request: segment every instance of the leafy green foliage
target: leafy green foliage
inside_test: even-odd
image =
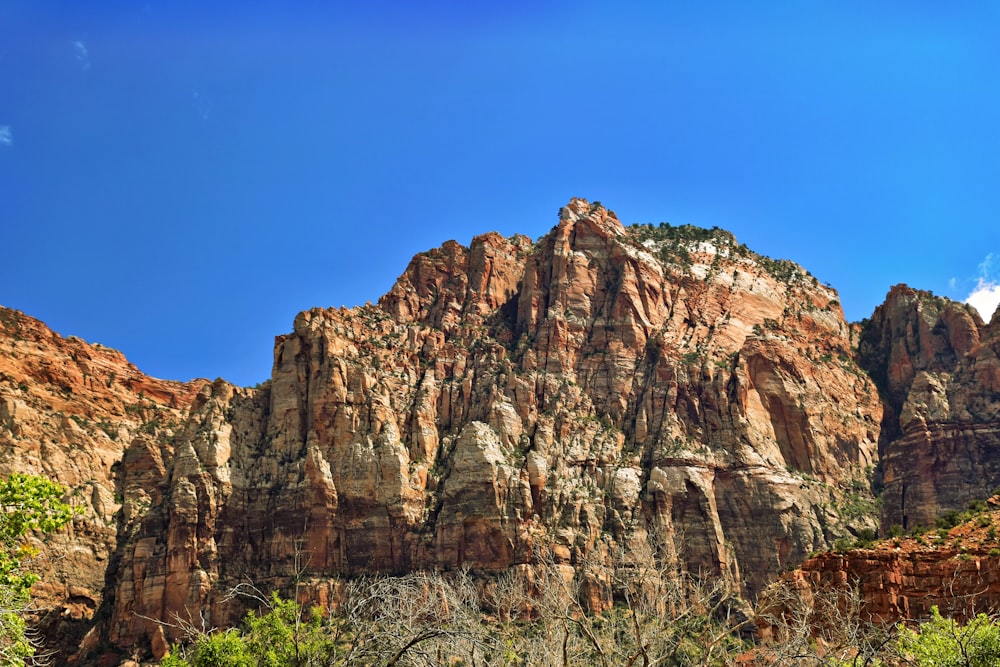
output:
[[[922,667],[993,667],[1000,664],[1000,626],[984,614],[980,614],[964,625],[942,616],[935,605],[930,619],[920,625],[918,631],[901,627],[899,642],[902,655],[912,664]]]
[[[939,529],[949,529],[955,527],[964,521],[966,517],[963,517],[963,514],[957,510],[948,510],[941,516],[936,519],[936,524]]]
[[[330,653],[331,646],[327,636],[324,632],[322,614],[318,608],[305,609],[294,601],[281,599],[277,594],[273,594],[271,600],[271,611],[263,616],[248,615],[246,622],[246,635],[247,645],[253,655],[257,656],[257,665],[264,667],[283,667],[287,665],[303,666],[325,664],[324,657]]]
[[[322,615],[317,608],[306,609],[292,600],[285,600],[274,592],[269,601],[269,611],[261,615],[250,613],[245,617],[243,631],[231,630],[202,635],[189,651],[179,647],[160,664],[164,667],[309,667],[328,664],[337,651],[324,626]]]
[[[202,667],[250,667],[255,664],[248,650],[243,636],[235,629],[206,635],[199,639],[193,650],[190,661],[182,657],[182,652],[178,651],[165,657],[161,663],[161,667],[191,667],[195,665]]]
[[[0,665],[24,665],[27,658],[34,654],[34,647],[27,637],[23,613],[29,601],[30,587],[38,580],[38,576],[28,568],[31,559],[37,552],[24,541],[30,532],[52,533],[67,524],[74,515],[73,509],[60,500],[65,491],[61,485],[37,476],[15,473],[0,482]]]

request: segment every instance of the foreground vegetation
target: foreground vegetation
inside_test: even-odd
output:
[[[787,585],[772,586],[754,609],[738,598],[722,578],[710,585],[686,577],[670,580],[653,577],[639,586],[621,585],[619,603],[601,613],[587,613],[580,603],[582,590],[551,565],[534,578],[508,574],[483,587],[466,573],[440,574],[417,573],[402,577],[359,580],[346,585],[344,604],[327,612],[276,596],[258,597],[262,611],[248,614],[240,628],[215,631],[189,629],[188,639],[161,662],[164,667],[335,667],[352,665],[486,667],[598,665],[604,667],[631,666],[812,665],[836,667],[852,666],[981,667],[1000,665],[1000,621],[981,613],[964,624],[942,617],[935,607],[931,618],[918,626],[872,624],[866,620],[860,598],[849,589],[808,596]]]
[[[39,643],[26,626],[25,617],[30,605],[30,587],[39,578],[30,568],[31,561],[38,553],[26,539],[32,533],[44,534],[54,532],[69,522],[73,515],[73,509],[61,501],[64,491],[62,486],[43,478],[22,474],[13,474],[0,482],[0,665],[16,667],[41,660],[45,656],[35,656]]]
[[[172,627],[185,637],[160,664],[167,667],[346,667],[351,665],[485,667],[599,665],[603,667],[631,666],[812,665],[836,667],[983,667],[1000,665],[1000,616],[966,611],[967,623],[943,617],[936,607],[922,623],[888,625],[872,623],[857,592],[849,588],[816,593],[783,581],[768,588],[753,607],[738,596],[738,587],[725,576],[695,578],[676,570],[677,559],[652,549],[648,553],[619,558],[614,568],[568,567],[542,555],[540,563],[488,579],[468,572],[416,573],[400,577],[363,578],[340,584],[337,605],[325,610],[243,584],[232,591],[252,608],[239,628],[220,630],[179,622]],[[73,509],[61,501],[65,489],[45,479],[17,473],[0,482],[0,666],[45,664],[25,623],[30,587],[38,579],[29,567],[36,550],[28,546],[28,536],[49,534],[71,521]],[[616,601],[612,607],[594,608],[610,596]],[[981,512],[968,520],[982,524]]]
[[[587,613],[583,601],[588,597],[568,568],[550,564],[503,575],[485,584],[466,573],[417,573],[401,577],[362,579],[345,584],[343,603],[325,614],[274,595],[264,598],[258,591],[244,589],[263,603],[263,614],[249,613],[239,630],[190,633],[190,643],[177,647],[163,665],[184,666],[387,665],[591,665],[718,664],[745,645],[738,630],[750,627],[744,604],[723,581],[709,587],[685,578],[666,580],[650,569],[642,586],[607,579],[603,583],[618,587],[622,603],[602,613]]]

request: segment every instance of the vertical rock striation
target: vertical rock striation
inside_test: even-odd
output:
[[[123,468],[123,454],[134,439],[144,440],[148,433],[160,432],[167,438],[186,416],[188,408],[204,381],[181,383],[158,380],[142,374],[118,351],[99,345],[91,345],[75,337],[62,338],[39,321],[14,310],[0,307],[0,475],[22,472],[46,476],[68,487],[67,501],[81,511],[66,531],[34,544],[41,552],[31,565],[43,578],[32,590],[43,631],[55,642],[74,646],[91,625],[91,619],[102,602],[107,568],[116,550],[118,517],[122,506],[122,494],[115,475]]]
[[[885,414],[881,444],[884,487],[883,524],[911,529],[918,526],[931,526],[944,511],[964,508],[970,501],[989,497],[1000,483],[1000,322],[995,318],[987,326],[973,308],[900,285],[891,289],[886,300],[865,325],[860,344],[860,358],[885,397]]]
[[[340,576],[468,567],[483,577],[544,559],[579,578],[591,609],[610,603],[609,568],[658,552],[692,572],[732,575],[753,596],[781,572],[838,539],[875,526],[876,504],[868,486],[873,474],[883,486],[881,524],[913,528],[991,494],[1000,484],[1000,318],[986,324],[971,308],[904,286],[894,287],[869,321],[845,324],[836,294],[795,264],[755,255],[722,229],[642,225],[626,227],[606,208],[576,198],[561,210],[557,226],[539,240],[488,233],[463,246],[453,241],[415,257],[380,303],[351,309],[314,309],[298,314],[290,332],[276,338],[272,378],[260,388],[237,388],[221,380],[178,383],[147,378],[115,350],[57,335],[29,316],[0,307],[0,475],[16,470],[46,475],[65,484],[81,513],[69,530],[42,545],[39,625],[56,645],[82,647],[75,659],[84,663],[102,651],[160,656],[187,626],[219,627],[238,622],[247,600],[229,593],[245,583],[334,603]],[[971,559],[921,545],[911,555],[889,549],[813,558],[797,576],[815,585],[856,578],[887,617],[918,613],[941,597],[926,576],[958,581]],[[990,583],[996,557],[985,547],[972,555]]]
[[[238,389],[220,381],[200,387],[182,427],[131,438],[121,469],[122,506],[105,601],[108,619],[88,638],[87,650],[101,637],[128,649],[148,637],[155,655],[180,634],[176,620],[212,627],[237,621],[243,607],[227,593],[240,581],[285,590],[297,581],[300,594],[322,599],[336,576],[427,568],[499,571],[544,557],[572,569],[587,582],[596,609],[607,603],[601,572],[654,546],[693,571],[736,575],[752,595],[777,573],[850,531],[870,525],[866,479],[876,461],[882,409],[875,386],[854,363],[852,334],[833,292],[791,262],[770,260],[749,251],[726,232],[685,227],[622,226],[610,210],[575,199],[561,211],[558,225],[538,242],[492,234],[476,237],[468,248],[454,242],[417,256],[378,305],[349,309],[314,309],[298,315],[291,333],[277,338],[272,379],[260,390]]]

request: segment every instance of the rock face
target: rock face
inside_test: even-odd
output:
[[[597,609],[608,602],[601,573],[617,561],[656,547],[694,571],[733,574],[751,595],[780,571],[852,530],[871,525],[867,479],[877,462],[882,409],[874,383],[854,364],[852,330],[845,322],[835,294],[793,263],[758,257],[721,230],[621,225],[612,212],[579,199],[560,211],[559,225],[539,241],[489,234],[418,255],[378,305],[338,310],[313,309],[296,317],[292,333],[277,338],[272,379],[260,390],[240,389],[221,381],[198,386],[183,424],[126,438],[118,482],[123,498],[103,602],[106,615],[84,642],[82,657],[104,640],[129,652],[147,646],[157,656],[179,635],[178,621],[211,627],[236,622],[244,607],[226,593],[240,581],[288,591],[295,580],[300,595],[327,600],[336,577],[374,571],[467,568],[487,573],[545,558],[576,570]]]
[[[965,306],[897,285],[869,321],[846,325],[835,293],[795,264],[755,255],[723,230],[649,225],[623,227],[609,209],[577,199],[560,210],[559,224],[540,240],[485,234],[465,247],[453,241],[416,257],[377,305],[350,309],[315,309],[298,314],[291,332],[276,339],[272,379],[254,390],[200,380],[184,384],[148,378],[113,350],[55,334],[33,318],[0,307],[0,475],[16,470],[43,474],[69,486],[68,500],[83,509],[69,530],[42,546],[39,624],[64,662],[110,664],[130,656],[161,656],[187,625],[216,628],[238,622],[246,603],[231,590],[246,583],[335,604],[340,578],[372,572],[468,568],[482,576],[543,561],[579,578],[590,609],[610,603],[609,569],[655,553],[693,572],[733,575],[752,597],[780,573],[840,538],[877,525],[870,480],[883,484],[881,525],[913,528],[989,495],[1000,482],[1000,317],[987,324]],[[858,581],[877,615],[911,618],[942,602],[941,586],[961,587],[972,574],[1000,592],[994,547],[963,552],[919,545],[812,557],[793,577],[811,586]]]
[[[38,605],[44,612],[41,623],[49,637],[71,644],[90,628],[92,615],[102,602],[106,570],[116,548],[118,515],[123,497],[115,477],[128,443],[143,433],[157,431],[166,434],[183,419],[202,382],[182,383],[157,380],[141,373],[116,350],[86,343],[76,337],[62,338],[40,322],[17,311],[0,307],[0,473],[25,472],[47,476],[69,487],[68,501],[82,511],[66,532],[49,537],[33,567],[44,577],[34,590]]]
[[[978,508],[975,515],[951,529],[941,529],[920,535],[887,540],[864,549],[854,549],[841,553],[823,553],[808,559],[796,570],[782,575],[782,579],[807,592],[846,588],[859,591],[864,603],[864,612],[878,623],[890,624],[929,617],[932,606],[937,606],[945,616],[965,620],[984,610],[995,609],[1000,603],[1000,542],[996,536],[1000,521],[1000,497],[992,497],[989,508]]]
[[[938,606],[942,614],[963,621],[974,615],[973,611],[994,608],[1000,601],[1000,557],[981,553],[960,558],[959,551],[895,551],[879,549],[853,551],[845,554],[825,553],[805,561],[802,567],[786,577],[809,590],[816,591],[848,587],[857,589],[864,601],[866,613],[877,623],[891,624],[904,620],[929,618],[933,606]]]
[[[1000,322],[985,323],[968,307],[899,285],[864,324],[846,325],[835,293],[796,265],[755,255],[722,230],[648,225],[625,227],[603,206],[575,199],[560,211],[558,225],[538,241],[486,233],[466,247],[452,241],[416,257],[379,304],[351,309],[314,309],[297,315],[291,332],[276,339],[272,378],[260,388],[237,388],[223,381],[166,382],[144,376],[117,351],[59,335],[19,312],[0,309],[0,474],[16,470],[43,474],[65,483],[83,512],[67,533],[53,537],[36,591],[47,614],[40,624],[55,644],[73,647],[77,664],[164,652],[186,624],[209,628],[238,622],[246,601],[228,594],[240,582],[335,603],[339,578],[370,572],[468,568],[483,576],[545,560],[580,578],[591,609],[609,604],[608,568],[657,552],[694,572],[732,575],[752,597],[782,571],[845,536],[877,525],[871,478],[884,484],[881,524],[914,528],[987,495],[1000,484]],[[957,582],[975,560],[982,578],[999,566],[988,549],[954,558],[955,572],[917,548],[909,555],[887,549],[808,559],[801,581],[859,578],[886,614],[916,615],[936,598],[914,594],[923,576]]]
[[[896,286],[865,325],[860,344],[860,358],[886,399],[881,445],[884,486],[882,524],[887,527],[896,524],[908,530],[918,526],[933,526],[937,517],[949,509],[963,509],[970,501],[989,497],[1000,484],[1000,323],[996,317],[986,326],[973,308],[902,286]]]

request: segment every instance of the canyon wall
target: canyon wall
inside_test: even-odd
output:
[[[783,583],[776,586],[788,585],[810,596],[822,591],[856,591],[863,602],[861,618],[879,624],[891,625],[902,621],[910,623],[928,618],[935,605],[944,616],[963,622],[980,613],[994,613],[1000,606],[1000,544],[996,535],[1000,522],[1000,496],[994,496],[984,505],[981,500],[975,510],[960,514],[964,519],[954,526],[880,541],[863,548],[821,553],[809,558],[797,569],[781,576]]]
[[[1000,481],[1000,319],[985,325],[974,308],[900,285],[894,288],[864,327],[859,346],[860,361],[880,388],[886,404],[882,431],[883,527],[898,525],[907,531],[920,526],[932,526],[944,510],[965,508],[969,502],[990,497]]]
[[[872,526],[867,479],[876,463],[881,409],[877,389],[853,361],[852,329],[844,321],[835,292],[790,262],[777,262],[752,253],[721,230],[621,225],[610,210],[576,199],[561,211],[559,224],[540,241],[489,234],[418,255],[379,304],[351,309],[313,309],[296,317],[292,333],[277,338],[272,379],[258,390],[240,389],[220,381],[202,386],[183,425],[169,433],[138,434],[125,451],[119,479],[123,495],[116,552],[106,591],[106,619],[89,637],[84,649],[96,647],[100,637],[126,649],[148,637],[156,655],[180,635],[171,618],[212,627],[236,621],[244,606],[226,593],[240,581],[285,590],[297,580],[300,594],[326,600],[338,577],[370,572],[469,568],[486,574],[545,558],[581,576],[592,609],[609,603],[608,569],[653,547],[696,572],[732,575],[752,595],[776,574],[841,536]]]
[[[190,627],[209,628],[234,624],[248,606],[233,588],[248,583],[327,604],[336,603],[339,580],[361,574],[468,568],[482,577],[543,561],[579,578],[590,609],[602,609],[612,597],[609,571],[652,552],[696,574],[734,577],[750,597],[809,554],[878,524],[871,479],[884,480],[883,525],[924,523],[1000,480],[994,470],[997,331],[963,306],[898,286],[868,322],[847,325],[835,292],[791,262],[758,256],[721,229],[642,225],[625,227],[603,206],[576,199],[560,210],[558,224],[539,241],[491,233],[417,255],[379,304],[349,309],[316,308],[296,316],[291,332],[276,338],[272,378],[257,388],[238,388],[222,380],[175,383],[146,378],[115,351],[57,335],[17,311],[1,310],[0,472],[33,471],[62,481],[84,513],[45,550],[59,557],[40,564],[41,625],[55,643],[74,648],[59,659],[80,663],[162,653]]]
[[[58,481],[69,489],[66,500],[81,511],[66,530],[43,540],[31,539],[40,554],[30,565],[43,576],[33,590],[43,630],[54,643],[72,645],[92,627],[92,619],[103,598],[106,571],[116,549],[119,518],[123,497],[116,481],[128,443],[143,434],[157,432],[166,435],[185,419],[191,404],[204,382],[179,383],[154,379],[139,372],[119,351],[55,334],[40,321],[13,310],[0,308],[0,474],[19,472],[37,474]]]

